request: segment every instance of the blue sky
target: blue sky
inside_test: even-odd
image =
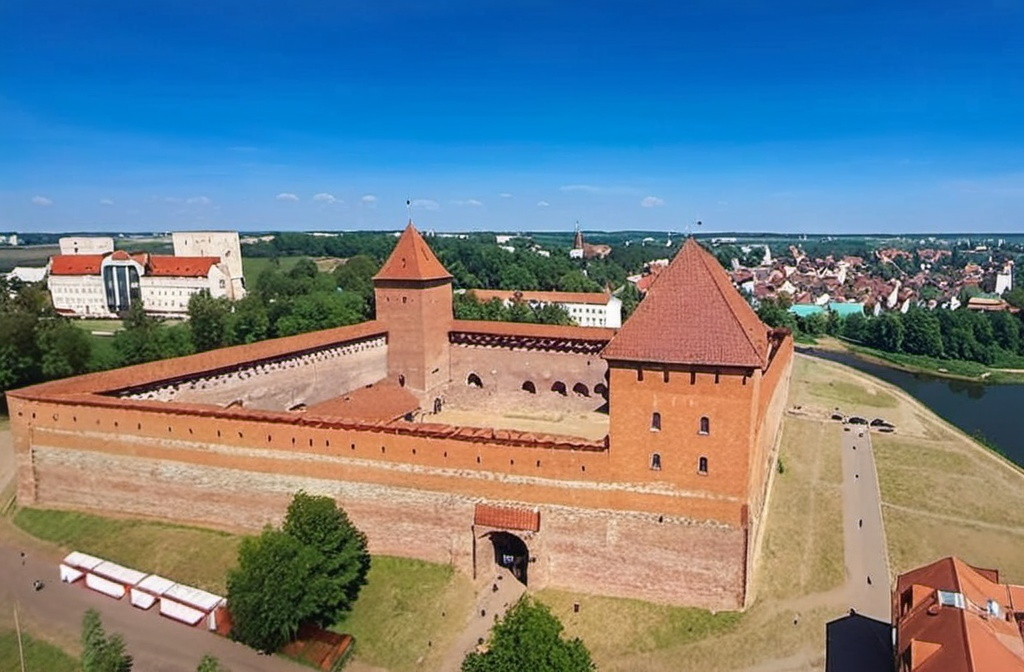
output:
[[[1024,0],[945,2],[698,0],[675,2],[406,1],[100,1],[6,0],[0,4],[0,230],[49,231],[90,229],[161,230],[194,228],[287,229],[397,228],[405,221],[407,197],[421,228],[570,230],[577,219],[587,229],[648,228],[679,231],[698,218],[707,230],[825,232],[1024,231]]]

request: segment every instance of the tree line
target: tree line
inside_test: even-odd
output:
[[[786,327],[798,334],[810,336],[833,335],[886,352],[919,355],[942,359],[970,361],[983,364],[1016,368],[1024,357],[1024,313],[1015,314],[1008,311],[975,311],[962,307],[956,310],[911,308],[905,313],[889,311],[873,317],[858,313],[839,319],[834,312],[827,311],[801,318],[789,312],[787,303],[770,299],[760,302],[757,315],[768,325]]]

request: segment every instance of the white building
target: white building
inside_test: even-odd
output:
[[[183,257],[143,253],[132,254],[119,250],[108,254],[76,254],[51,256],[49,269],[48,286],[55,309],[62,314],[79,317],[112,318],[125,311],[140,299],[148,312],[166,316],[184,316],[187,312],[189,298],[205,289],[214,298],[236,299],[228,266],[217,257]]]
[[[245,287],[239,236],[237,232],[229,231],[198,231],[194,232],[176,232],[172,234],[174,257],[217,257],[225,265],[230,283],[230,297],[236,300],[245,297]]]
[[[1013,268],[1014,262],[1010,259],[996,275],[994,293],[1001,295],[1013,289]]]
[[[61,255],[103,255],[108,254],[114,251],[114,240],[110,237],[91,237],[78,236],[74,237],[63,237],[59,239],[59,244]]]
[[[6,274],[6,280],[11,281],[16,280],[28,284],[42,282],[46,277],[47,267],[15,267],[12,271]]]
[[[502,301],[509,308],[515,303],[524,302],[533,307],[541,307],[552,304],[562,307],[577,324],[584,327],[597,327],[620,328],[622,324],[621,315],[621,300],[613,295],[604,293],[588,293],[545,291],[520,291],[475,289],[470,290],[478,301],[484,303],[496,299]]]

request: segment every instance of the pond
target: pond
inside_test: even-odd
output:
[[[907,372],[864,360],[851,354],[813,350],[801,350],[806,354],[846,365],[895,385],[916,398],[936,413],[968,434],[982,437],[1017,464],[1024,467],[1024,385],[990,385]]]

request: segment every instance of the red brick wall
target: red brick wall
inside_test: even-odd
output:
[[[378,281],[375,286],[376,318],[388,329],[388,377],[394,381],[403,376],[407,386],[416,391],[428,391],[449,382],[450,362],[448,335],[453,319],[451,281],[418,282]]]
[[[454,385],[464,385],[470,373],[475,373],[481,378],[484,388],[493,388],[513,391],[521,389],[523,383],[528,380],[534,383],[538,394],[550,391],[556,381],[562,381],[571,395],[574,384],[583,383],[594,398],[601,396],[594,393],[594,388],[600,384],[607,386],[607,363],[597,355],[578,354],[549,351],[461,345],[451,345],[451,377]]]

